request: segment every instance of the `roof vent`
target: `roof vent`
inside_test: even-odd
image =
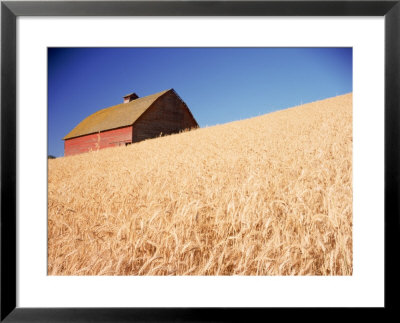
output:
[[[127,95],[126,95],[123,97],[124,101],[122,102],[126,103],[130,102],[138,98],[139,98],[137,94],[136,93],[132,93]]]

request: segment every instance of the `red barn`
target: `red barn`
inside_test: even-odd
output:
[[[125,96],[122,104],[100,110],[89,116],[82,121],[69,133],[64,138],[64,155],[67,156],[105,148],[126,145],[162,135],[177,133],[186,129],[197,128],[198,124],[187,106],[184,102],[174,90],[170,89],[159,93],[140,98],[134,93]]]

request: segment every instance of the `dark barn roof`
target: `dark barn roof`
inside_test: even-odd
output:
[[[70,132],[63,138],[64,140],[72,138],[108,130],[132,125],[140,116],[152,106],[158,98],[171,91],[180,99],[180,98],[172,88],[161,92],[144,97],[135,99],[132,101],[127,103],[123,103],[97,111],[83,120]]]

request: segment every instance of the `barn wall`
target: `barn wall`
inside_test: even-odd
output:
[[[182,101],[171,92],[166,94],[156,101],[156,103],[133,124],[133,142],[137,142],[143,140],[160,136],[161,132],[163,135],[168,134],[177,133],[185,129],[197,126],[191,115]]]
[[[123,144],[132,142],[132,126],[127,126],[129,127],[125,127],[102,132],[74,138],[65,140],[64,145],[64,155],[66,156],[93,151],[109,147],[114,147]]]

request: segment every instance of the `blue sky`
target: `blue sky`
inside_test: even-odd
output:
[[[75,127],[81,120],[100,109],[121,103],[125,94],[135,92],[141,97],[172,88],[176,91],[189,107],[201,127],[209,126],[252,117],[297,105],[347,93],[352,92],[352,48],[347,48],[48,48],[48,154],[58,157],[63,155],[63,137]]]

